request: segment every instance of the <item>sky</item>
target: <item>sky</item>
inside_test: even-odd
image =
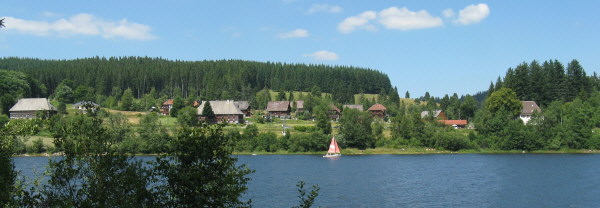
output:
[[[491,82],[504,75],[507,69],[524,62],[552,60],[556,59],[565,65],[576,58],[589,74],[600,72],[600,1],[591,0],[563,1],[558,0],[504,1],[430,0],[377,0],[361,1],[339,0],[323,1],[293,0],[187,1],[96,0],[84,1],[76,0],[40,1],[4,0],[0,4],[0,17],[5,19],[5,28],[0,29],[0,57],[25,57],[47,59],[70,59],[91,57],[136,56],[162,57],[167,59],[192,61],[234,59],[255,61],[354,66],[378,70],[387,74],[393,86],[397,87],[402,98],[407,90],[414,98],[428,93],[440,97],[447,93],[470,94],[486,90]]]

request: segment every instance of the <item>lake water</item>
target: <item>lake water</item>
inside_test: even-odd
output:
[[[318,184],[321,189],[315,205],[325,207],[600,207],[600,155],[594,154],[459,154],[461,155],[389,155],[343,156],[338,160],[325,159],[318,155],[277,155],[237,156],[240,162],[257,171],[249,176],[252,178],[246,198],[251,198],[255,207],[290,207],[298,204],[296,183],[301,180],[310,185]],[[43,172],[48,159],[43,157],[20,157],[14,159],[16,167],[25,175],[32,176],[36,172]]]

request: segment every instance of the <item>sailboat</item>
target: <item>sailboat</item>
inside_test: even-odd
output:
[[[334,158],[339,157],[341,156],[340,149],[335,139],[335,136],[333,136],[331,140],[331,142],[329,146],[329,149],[326,155],[322,156],[325,158]]]

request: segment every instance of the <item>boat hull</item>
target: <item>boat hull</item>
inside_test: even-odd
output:
[[[341,157],[341,154],[327,154],[322,156],[325,158],[334,158]]]

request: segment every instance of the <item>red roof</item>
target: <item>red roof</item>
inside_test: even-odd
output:
[[[173,99],[169,99],[162,104],[164,105],[173,105],[174,101]]]
[[[341,110],[339,108],[332,104],[329,104],[330,110],[335,111],[338,113],[341,113]]]
[[[467,125],[468,123],[468,121],[466,120],[437,120],[440,122],[445,124],[446,125],[459,125],[457,126],[463,125]]]
[[[369,108],[368,111],[384,111],[386,110],[385,106],[384,106],[381,104],[375,104]]]

